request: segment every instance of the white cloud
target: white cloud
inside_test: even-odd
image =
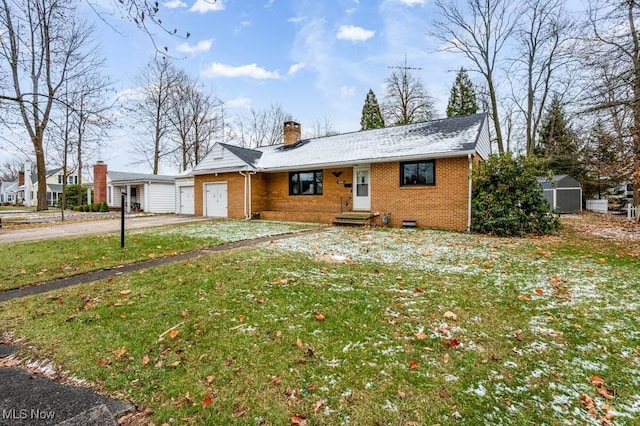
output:
[[[239,96],[235,98],[227,101],[223,104],[229,108],[234,108],[245,109],[249,110],[252,106],[252,99],[244,96]]]
[[[203,13],[219,11],[224,10],[224,5],[222,0],[197,0],[189,10],[191,12],[196,12]]]
[[[197,54],[209,51],[213,43],[213,39],[204,40],[200,41],[195,45],[193,46],[186,42],[182,43],[176,47],[176,51],[183,53],[193,56],[197,55]]]
[[[408,6],[420,5],[424,5],[425,1],[426,0],[395,0],[398,1],[398,2]]]
[[[290,17],[287,21],[290,23],[298,23],[302,22],[305,18],[304,16],[293,16],[295,17]]]
[[[305,67],[305,63],[301,62],[291,65],[288,71],[288,75],[292,76]]]
[[[245,77],[256,79],[280,79],[281,77],[277,71],[268,71],[254,63],[252,64],[238,66],[236,67],[219,63],[213,63],[206,69],[201,72],[202,76],[210,78],[224,77],[228,78]]]
[[[182,8],[187,7],[187,4],[180,0],[171,0],[163,3],[163,5],[169,9],[171,9]]]
[[[360,27],[349,25],[344,25],[339,28],[337,36],[338,40],[339,39],[354,41],[365,41],[375,35],[375,31],[365,29]]]
[[[267,8],[271,7],[273,4],[275,0],[268,0],[264,7]]]
[[[351,97],[355,95],[356,89],[354,86],[342,86],[340,89],[340,97],[345,98]]]

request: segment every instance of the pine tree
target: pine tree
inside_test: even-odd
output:
[[[458,73],[451,89],[450,96],[446,112],[447,117],[451,117],[474,114],[478,111],[478,106],[476,92],[472,82],[464,68],[461,68]]]
[[[382,116],[381,111],[374,92],[370,89],[366,96],[365,102],[363,106],[362,112],[361,123],[361,130],[373,129],[377,128],[381,128],[385,127],[384,121]]]
[[[558,97],[554,96],[545,115],[542,120],[539,133],[537,154],[543,156],[546,160],[547,169],[552,171],[555,174],[567,174],[579,180],[583,179],[585,175],[585,169],[580,160],[582,152],[576,134],[571,128],[565,116],[564,110]]]

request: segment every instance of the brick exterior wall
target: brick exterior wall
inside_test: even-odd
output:
[[[245,178],[237,172],[233,173],[221,173],[217,176],[213,175],[198,175],[194,177],[194,212],[196,216],[204,216],[204,185],[207,183],[226,182],[227,184],[228,218],[235,219],[244,219],[244,182]]]
[[[389,226],[397,227],[402,226],[402,220],[415,220],[418,227],[460,231],[465,231],[467,227],[468,209],[468,159],[464,157],[459,158],[435,159],[435,169],[436,177],[434,186],[407,187],[400,186],[400,162],[376,164],[371,164],[372,211],[377,211],[381,213],[391,213]]]
[[[102,162],[98,162],[93,166],[94,188],[94,192],[92,202],[95,203],[100,203],[107,202],[107,164]]]
[[[436,185],[420,187],[400,187],[400,162],[371,164],[371,212],[391,213],[389,226],[400,227],[403,220],[415,220],[418,227],[462,231],[467,230],[468,198],[468,161],[466,157],[435,160]],[[262,219],[284,220],[329,223],[342,211],[352,211],[352,188],[344,185],[353,183],[353,167],[323,169],[323,195],[289,195],[289,172],[269,173],[259,173],[252,176],[252,212],[259,212]],[[203,184],[207,182],[219,182],[226,181],[228,185],[228,206],[229,218],[243,219],[244,177],[236,172],[214,175],[195,176],[194,187],[195,215],[203,215]],[[378,225],[382,225],[380,216],[374,220]]]

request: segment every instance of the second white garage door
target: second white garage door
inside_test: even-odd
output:
[[[179,214],[185,214],[194,215],[194,186],[183,186],[179,188]]]
[[[205,216],[212,217],[228,217],[227,187],[227,182],[221,182],[219,183],[209,183],[204,185],[205,191],[204,197],[205,199]]]

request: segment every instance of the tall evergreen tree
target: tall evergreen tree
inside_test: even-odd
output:
[[[577,137],[566,118],[564,110],[558,96],[554,96],[545,115],[542,120],[539,133],[537,153],[546,159],[547,168],[555,174],[568,174],[579,180],[583,180],[585,174],[585,170],[580,160],[582,151]]]
[[[474,87],[465,69],[461,68],[458,73],[451,89],[450,96],[446,111],[447,117],[451,117],[474,114],[478,111],[478,106],[476,92]]]
[[[385,127],[384,120],[382,116],[380,108],[375,95],[372,89],[370,89],[366,96],[362,111],[361,122],[361,130],[365,130]]]

